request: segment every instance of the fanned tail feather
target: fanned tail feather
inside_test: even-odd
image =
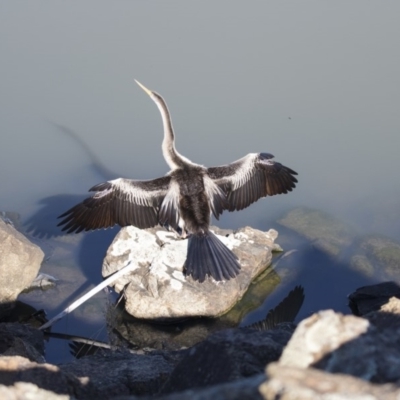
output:
[[[216,281],[227,280],[235,277],[240,272],[240,265],[236,255],[229,249],[211,232],[203,234],[193,234],[189,237],[188,242],[187,258],[184,267],[186,275],[191,275],[193,279],[203,283],[207,275],[212,276]]]

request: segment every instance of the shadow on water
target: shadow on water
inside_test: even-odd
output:
[[[303,304],[305,297],[304,288],[299,285],[289,292],[289,294],[274,308],[269,310],[265,318],[252,324],[246,327],[253,328],[259,330],[265,330],[272,329],[281,323],[286,322],[294,322]]]
[[[26,232],[38,238],[48,238],[65,234],[57,226],[59,221],[58,216],[86,198],[88,194],[77,195],[65,194],[60,194],[43,198],[39,202],[40,209],[27,220],[24,225]],[[115,179],[119,175],[107,168],[85,142],[80,138],[78,134],[71,129],[67,127],[53,122],[49,122],[58,132],[70,138],[77,146],[77,148],[85,153],[90,163],[90,169],[99,176],[99,180],[105,181]]]
[[[70,297],[64,300],[62,306],[66,306],[69,302],[92,284],[97,284],[101,278],[101,267],[103,259],[107,249],[115,236],[119,230],[118,226],[107,230],[101,230],[88,233],[80,240],[74,252],[78,254],[77,259],[77,265],[87,278],[87,282],[76,290]],[[83,201],[89,194],[76,195],[68,194],[60,194],[43,198],[39,202],[40,209],[33,214],[24,224],[24,230],[29,234],[35,238],[44,239],[50,239],[60,237],[66,235],[57,224],[60,222],[59,216],[66,211],[78,203]],[[66,126],[49,121],[49,124],[54,127],[57,132],[70,138],[76,145],[78,149],[86,154],[91,166],[92,171],[99,176],[99,179],[104,181],[116,178],[117,174],[110,170],[103,164],[99,158],[81,138],[76,132]]]
[[[24,228],[26,232],[35,237],[42,239],[47,239],[65,234],[57,225],[59,221],[58,216],[79,202],[83,201],[88,196],[86,195],[59,194],[57,195],[46,197],[40,200],[38,204],[41,208],[33,214],[24,224]]]
[[[111,244],[114,238],[121,228],[119,227],[115,227],[110,229],[100,231],[96,231],[85,234],[80,247],[78,255],[78,263],[79,267],[86,277],[90,280],[95,279],[90,283],[98,283],[102,277],[101,272],[103,260],[106,254],[107,250]]]
[[[102,179],[107,180],[115,179],[119,175],[113,171],[112,171],[105,166],[100,159],[91,149],[81,138],[76,132],[66,126],[49,121],[49,123],[57,129],[61,133],[65,135],[71,139],[77,146],[82,151],[86,154],[92,168]]]

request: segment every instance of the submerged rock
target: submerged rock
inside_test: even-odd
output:
[[[22,234],[15,229],[11,223],[6,223],[0,218],[0,302],[3,310],[6,304],[11,307],[16,298],[24,289],[28,287],[37,275],[42,261],[44,257],[44,253],[39,247],[32,243]],[[0,308],[0,316],[2,311]]]
[[[351,256],[350,259],[352,263],[358,262],[358,264],[363,271],[368,270],[379,271],[380,275],[390,279],[397,278],[399,281],[400,273],[400,244],[389,238],[381,235],[368,235],[360,237],[357,241],[354,252]]]
[[[400,280],[400,244],[392,239],[381,235],[365,235],[358,232],[351,226],[347,223],[336,218],[323,211],[305,208],[298,208],[291,211],[278,222],[285,227],[293,231],[311,241],[312,245],[319,250],[333,257],[338,261],[349,266],[352,270],[357,272],[368,278],[373,277],[383,280],[390,280],[395,279]]]
[[[296,208],[288,213],[285,217],[278,221],[279,224],[294,231],[310,240],[315,247],[333,256],[337,256],[345,248],[350,245],[356,236],[356,231],[347,224],[323,211],[306,208]]]
[[[247,227],[223,236],[219,235],[220,240],[231,249],[238,256],[241,267],[239,275],[234,279],[218,282],[208,277],[205,282],[200,283],[184,276],[183,270],[187,249],[187,241],[176,237],[174,233],[159,229],[141,230],[134,227],[127,227],[120,231],[109,248],[103,263],[102,273],[104,277],[109,275],[125,266],[128,262],[135,263],[136,267],[132,273],[117,280],[114,285],[117,292],[124,290],[124,295],[126,300],[125,307],[128,313],[137,318],[150,319],[177,318],[199,316],[217,317],[229,311],[246,291],[252,280],[270,265],[273,251],[282,250],[274,242],[278,234],[273,230],[263,232]],[[215,233],[219,234],[216,228]]]

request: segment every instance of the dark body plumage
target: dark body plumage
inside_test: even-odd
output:
[[[234,211],[244,209],[262,197],[286,193],[295,187],[297,173],[285,166],[272,160],[273,156],[267,153],[257,153],[249,154],[236,162],[222,166],[208,168],[194,163],[178,153],[174,144],[174,134],[169,112],[165,102],[161,96],[138,83],[149,95],[159,108],[163,120],[164,136],[162,147],[164,156],[171,169],[166,176],[152,180],[142,181],[121,178],[98,184],[89,190],[96,193],[61,215],[62,220],[59,225],[64,225],[63,229],[70,233],[110,227],[117,224],[123,227],[132,225],[142,229],[152,227],[158,224],[170,227],[177,231],[181,230],[185,237],[188,232],[188,253],[184,268],[186,274],[201,282],[209,275],[216,280],[232,279],[239,273],[240,267],[237,258],[209,229],[211,212],[217,220],[224,210]]]

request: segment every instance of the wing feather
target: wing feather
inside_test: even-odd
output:
[[[160,224],[164,225],[168,225],[177,231],[180,217],[179,208],[179,185],[175,181],[171,181],[169,188],[164,198],[160,207],[159,216],[159,220]]]
[[[212,167],[207,169],[209,177],[224,191],[227,197],[228,205],[224,208],[231,211],[244,209],[259,199],[263,197],[286,193],[291,191],[295,188],[297,181],[296,177],[297,173],[291,169],[278,162],[272,160],[274,156],[268,153],[252,153],[230,164],[217,167]]]
[[[59,216],[63,219],[58,225],[63,226],[62,230],[69,233],[85,231],[111,227],[117,224],[121,226],[133,225],[140,228],[148,228],[157,225],[159,207],[169,188],[171,178],[168,176],[147,181],[132,180],[120,178],[115,180],[109,181],[94,186],[89,190],[96,192],[91,196]]]

